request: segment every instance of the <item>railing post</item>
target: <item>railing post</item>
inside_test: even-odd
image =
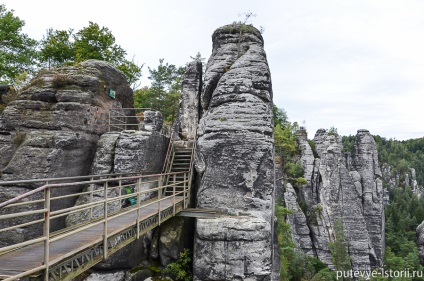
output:
[[[140,177],[137,181],[137,221],[136,219],[137,227],[137,239],[139,239],[140,235],[140,216],[141,198],[141,179]]]
[[[91,205],[93,202],[94,185],[95,184],[90,184],[90,194],[89,201]],[[93,207],[94,206],[90,205],[90,213],[89,220],[91,221],[93,217]],[[91,176],[90,181],[92,181],[95,179],[92,177]]]
[[[173,177],[173,214],[175,217],[176,210],[175,206],[176,196],[176,174],[174,174]]]
[[[186,184],[186,178],[187,174],[185,171],[184,175],[184,179],[183,183],[184,181],[183,188],[183,209],[186,209],[187,208],[186,203],[186,191],[187,193]]]
[[[111,111],[112,109],[109,110],[108,123],[108,130],[110,133],[111,129]]]
[[[50,187],[47,187],[44,191],[44,196],[45,200],[44,203],[44,207],[46,210],[44,214],[44,219],[43,236],[45,237],[44,244],[44,264],[46,267],[44,273],[44,280],[49,280],[49,247],[50,241],[49,237],[50,227],[50,198],[51,194],[50,191]]]
[[[159,176],[159,180],[158,197],[158,225],[160,225],[161,221],[160,202],[161,196],[163,186],[162,188],[162,176]]]
[[[104,249],[103,250],[103,256],[105,260],[107,257],[108,248],[107,243],[107,229],[108,221],[107,202],[108,197],[107,195],[108,183],[107,180],[104,184],[104,226],[103,241],[103,245]]]

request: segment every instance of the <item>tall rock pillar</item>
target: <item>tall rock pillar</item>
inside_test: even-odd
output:
[[[196,169],[202,175],[197,193],[197,207],[219,209],[229,216],[211,219],[197,219],[194,253],[194,280],[271,280],[272,260],[272,236],[274,173],[273,146],[272,89],[270,72],[263,47],[264,43],[260,32],[252,26],[232,24],[219,28],[213,34],[213,51],[207,65],[201,99],[203,115],[199,122],[198,133]]]

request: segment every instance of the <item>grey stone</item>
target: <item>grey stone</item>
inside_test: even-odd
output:
[[[0,162],[0,181],[79,176],[89,174],[99,136],[108,130],[108,112],[111,107],[129,107],[133,105],[133,93],[126,80],[125,75],[109,63],[93,60],[89,60],[78,65],[40,71],[27,88],[22,90],[15,101],[11,102],[2,113],[0,133],[0,151],[2,156]],[[7,189],[1,188],[0,201],[23,193],[41,184],[24,184]],[[52,205],[52,210],[56,210],[60,207],[71,207],[77,199],[72,197],[65,200],[55,200]],[[82,187],[54,189],[51,196],[66,195],[81,191]],[[51,231],[57,230],[65,226],[65,218],[52,221]],[[26,239],[35,237],[40,231],[31,227],[24,230]],[[115,90],[117,94],[117,99],[111,99],[108,95],[109,88]],[[0,227],[6,227],[10,222],[2,222]],[[11,194],[6,193],[13,189]]]
[[[194,254],[194,280],[270,280],[272,265],[269,246],[271,227],[268,221],[258,218],[246,217],[243,218],[198,219],[197,223]]]
[[[334,226],[336,221],[340,219],[343,221],[344,231],[348,241],[348,247],[353,270],[366,270],[381,267],[384,247],[384,219],[383,196],[381,178],[381,172],[378,166],[378,157],[375,143],[368,131],[359,129],[354,154],[352,159],[343,155],[342,150],[341,138],[337,135],[330,135],[323,129],[319,129],[316,134],[314,140],[319,158],[314,159],[306,135],[298,134],[299,147],[301,152],[300,161],[304,169],[304,177],[308,180],[308,184],[298,189],[297,193],[287,184],[284,196],[286,205],[297,213],[301,211],[298,205],[302,200],[307,212],[299,215],[296,221],[291,214],[288,219],[292,229],[292,238],[306,254],[315,256],[333,268],[330,250],[327,245],[334,240]],[[312,252],[309,243],[308,234],[312,242]],[[305,216],[308,227],[305,227]],[[369,195],[371,193],[371,200],[367,199]]]
[[[148,110],[144,112],[144,130],[149,131],[155,131],[160,132],[162,128],[163,124],[163,117],[161,112],[157,111],[152,111]]]
[[[424,264],[424,220],[417,228],[416,232],[417,238],[417,243],[419,256],[420,262],[423,266]]]
[[[227,218],[219,218],[211,220],[197,219],[194,253],[194,280],[270,280],[272,268],[273,207],[274,171],[273,146],[272,95],[271,77],[263,47],[263,40],[259,31],[252,27],[243,32],[233,31],[234,25],[218,28],[213,35],[213,50],[206,69],[201,101],[204,112],[199,122],[196,167],[201,169],[203,174],[197,193],[197,207],[219,209],[227,214],[247,216],[243,220]]]
[[[183,251],[185,244],[186,234],[187,236],[186,228],[186,224],[184,218],[174,217],[165,222],[160,228],[160,235],[158,240],[160,261],[163,266],[166,266],[179,258],[179,254]]]
[[[313,245],[311,239],[311,235],[309,227],[307,222],[307,218],[298,204],[297,196],[295,191],[289,182],[286,186],[286,191],[284,194],[285,207],[296,212],[296,213],[287,215],[288,223],[292,226],[293,230],[291,233],[292,239],[295,243],[298,248],[304,250],[302,251],[308,255],[313,256],[314,254],[313,249]]]
[[[125,271],[118,271],[116,272],[99,272],[91,273],[88,277],[83,280],[85,281],[124,281],[125,279]]]
[[[176,137],[177,137],[183,140],[194,140],[196,136],[197,125],[199,118],[199,103],[200,95],[202,84],[202,63],[194,61],[188,64],[186,68],[186,72],[182,84],[181,99],[176,123],[178,125],[173,129],[177,131]]]

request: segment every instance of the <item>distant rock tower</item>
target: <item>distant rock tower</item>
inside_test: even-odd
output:
[[[219,209],[229,216],[211,219],[197,219],[194,252],[194,280],[271,280],[272,262],[272,239],[274,172],[273,147],[273,112],[271,76],[263,46],[263,38],[257,29],[249,25],[232,24],[219,28],[213,34],[213,50],[207,65],[201,99],[203,114],[199,122],[198,133],[196,169],[202,175],[197,191],[197,207]]]

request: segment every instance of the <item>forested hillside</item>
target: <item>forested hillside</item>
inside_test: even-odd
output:
[[[378,136],[374,136],[378,152],[380,166],[384,166],[385,172],[389,171],[389,175],[383,176],[383,185],[387,191],[389,202],[385,207],[386,235],[385,233],[386,245],[384,263],[385,270],[424,270],[419,261],[416,243],[416,228],[424,219],[424,196],[419,197],[419,192],[412,190],[411,168],[416,170],[416,185],[423,186],[424,180],[424,138],[403,141],[393,140]],[[293,212],[285,207],[280,200],[276,207],[279,226],[279,240],[281,255],[281,280],[330,280],[335,277],[323,263],[316,258],[308,257],[299,250],[291,238],[291,230],[285,218]],[[297,189],[302,186],[302,178],[303,170],[299,162],[299,150],[296,133],[299,128],[298,124],[289,122],[284,110],[274,108],[276,156],[281,159],[283,176]],[[342,141],[345,153],[353,153],[356,136],[343,136]],[[343,243],[339,243],[338,253],[332,248],[333,257],[343,258]],[[424,280],[420,278],[386,278],[383,280]],[[328,133],[337,135],[337,128],[330,128]],[[309,141],[312,148],[314,151],[314,141]],[[310,139],[315,132],[310,132]],[[305,268],[299,272],[298,268]]]

